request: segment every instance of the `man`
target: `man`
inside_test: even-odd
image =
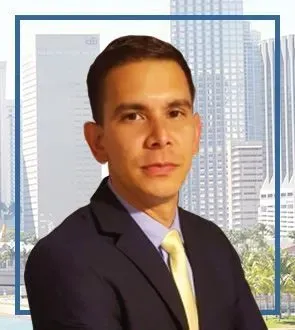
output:
[[[245,279],[238,255],[223,233],[215,224],[189,212],[178,206],[178,192],[190,169],[193,157],[198,152],[201,130],[200,116],[193,111],[195,91],[190,70],[181,53],[171,45],[152,37],[144,36],[125,36],[111,42],[90,67],[87,79],[88,92],[94,121],[86,123],[84,127],[85,137],[94,156],[99,163],[108,163],[109,176],[102,181],[88,205],[79,209],[71,215],[49,235],[38,242],[29,257],[24,273],[34,330],[67,330],[71,329],[96,330],[101,329],[160,330],[265,330],[266,326]]]

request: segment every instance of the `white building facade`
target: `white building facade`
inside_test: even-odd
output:
[[[228,172],[228,194],[229,216],[229,229],[239,230],[245,228],[250,228],[257,224],[258,220],[258,212],[260,192],[264,177],[263,164],[263,149],[260,141],[245,141],[247,142],[240,143],[228,144],[227,156]]]
[[[89,67],[99,53],[99,35],[36,35],[36,58],[23,64],[22,100],[23,104],[22,117],[22,149],[24,162],[23,166],[24,204],[24,230],[36,233],[38,237],[44,236],[76,209],[88,203],[91,196],[101,180],[101,167],[93,158],[84,137],[83,130],[84,121],[93,120],[87,94],[86,79]]]
[[[281,236],[286,237],[291,232],[295,230],[295,35],[281,37],[281,89],[280,93],[281,97],[281,125],[280,129],[281,141],[281,148],[280,163],[281,173],[279,173],[281,186],[280,204],[281,212],[280,216],[281,230]],[[263,41],[261,47],[264,66],[265,100],[266,152],[266,178],[263,184],[260,194],[259,221],[267,225],[273,226],[275,221],[275,136],[274,125],[275,121],[274,117],[275,113],[274,106],[274,63],[275,59],[274,52],[274,39]]]

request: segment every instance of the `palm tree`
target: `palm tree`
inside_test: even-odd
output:
[[[5,267],[13,266],[14,257],[15,255],[15,251],[14,242],[11,241],[6,243],[3,245],[0,254],[0,259],[3,265],[4,263]]]
[[[288,235],[289,238],[293,240],[293,243],[295,243],[295,231],[291,231]]]
[[[269,248],[260,252],[258,251],[249,251],[245,254],[243,262],[243,266],[247,280],[252,291],[255,296],[262,295],[265,297],[267,309],[269,308],[269,295],[272,295],[274,292],[274,251],[270,246]]]
[[[0,201],[0,220],[2,220],[4,224],[4,213],[7,213],[8,208],[6,204],[4,202]]]
[[[287,295],[288,303],[288,314],[290,317],[291,311],[291,295],[295,295],[295,258],[288,253],[288,251],[284,250],[281,253],[281,276],[280,281],[281,293],[283,293]]]
[[[21,232],[20,239],[20,240],[26,244],[30,244],[35,245],[38,241],[38,240],[35,234],[34,234],[30,232],[29,233],[27,232]]]

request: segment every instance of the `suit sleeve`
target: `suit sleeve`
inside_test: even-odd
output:
[[[30,310],[34,330],[101,330],[99,329],[119,330],[123,329],[121,322],[120,308],[115,291],[109,283],[98,274],[85,262],[85,266],[74,257],[76,256],[64,255],[60,252],[58,256],[53,254],[50,249],[43,247],[39,241],[32,251],[27,262],[25,272],[25,283],[27,291]]]
[[[239,256],[233,246],[231,244],[231,247],[234,265],[234,275],[236,287],[237,296],[237,300],[235,318],[235,330],[267,330],[267,327],[262,316],[257,304],[246,279],[244,273]]]

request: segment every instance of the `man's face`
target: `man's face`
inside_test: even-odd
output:
[[[124,192],[135,198],[143,198],[156,203],[176,196],[191,166],[192,158],[198,149],[200,134],[200,117],[192,112],[192,101],[187,80],[181,68],[176,62],[167,60],[145,60],[140,62],[125,64],[110,71],[105,79],[104,92],[104,125],[102,130],[100,143],[101,147],[100,154],[96,156],[98,162],[103,159],[108,161],[109,171],[113,184],[119,191]],[[147,167],[156,163],[171,163],[175,165],[168,167],[161,166]]]

